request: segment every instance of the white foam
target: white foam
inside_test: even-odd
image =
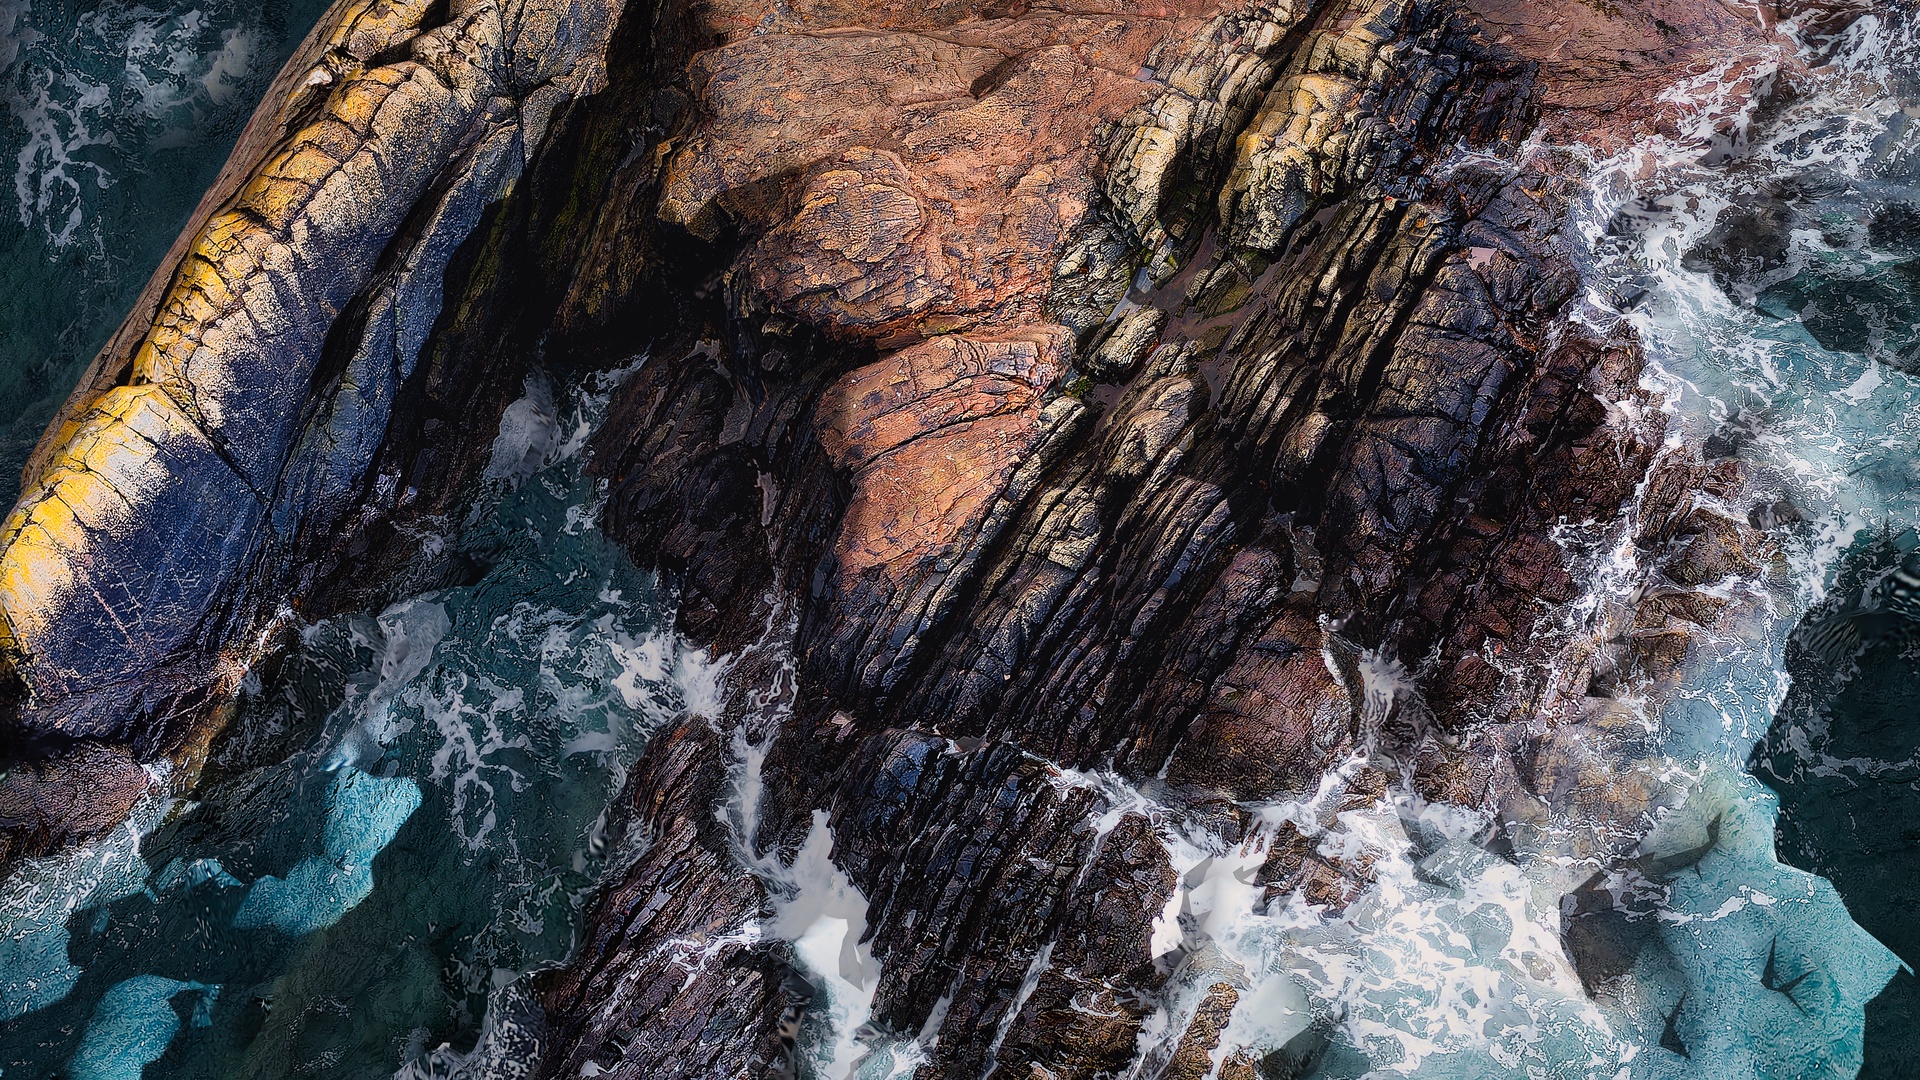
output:
[[[1239,1050],[1260,1056],[1285,1049],[1317,1027],[1360,1051],[1381,1072],[1424,1076],[1525,1077],[1575,1061],[1618,1059],[1632,1050],[1598,1008],[1589,1003],[1559,947],[1557,886],[1549,878],[1485,853],[1474,842],[1488,831],[1484,815],[1395,795],[1357,810],[1337,810],[1365,760],[1356,755],[1334,770],[1305,798],[1256,806],[1247,838],[1231,845],[1206,830],[1182,825],[1167,807],[1151,812],[1180,883],[1155,929],[1154,952],[1171,973],[1157,1010],[1144,1026],[1128,1077],[1153,1077],[1165,1066],[1210,987],[1222,980],[1237,988],[1241,999],[1213,1054],[1214,1069]],[[1368,866],[1373,880],[1336,916],[1295,894],[1269,902],[1255,876],[1285,829],[1316,839],[1321,855],[1349,866]],[[1408,829],[1430,850],[1418,851]]]
[[[778,582],[763,599],[769,613],[761,636],[739,655],[710,662],[701,657],[698,676],[684,681],[704,688],[687,696],[690,711],[730,725],[729,790],[715,814],[732,836],[736,861],[767,888],[772,914],[702,940],[669,943],[690,981],[725,947],[789,941],[798,968],[816,990],[796,1046],[804,1075],[817,1080],[906,1080],[926,1061],[945,1013],[938,1007],[916,1036],[901,1036],[878,1030],[869,1023],[881,968],[866,942],[868,902],[832,857],[834,839],[826,810],[815,809],[802,846],[787,859],[780,850],[761,850],[759,843],[764,761],[774,738],[791,717],[798,672],[791,651],[797,621]],[[736,686],[729,699],[724,676],[737,669],[764,672],[763,684]],[[693,707],[703,701],[704,714]]]
[[[11,76],[9,91],[0,98],[27,136],[15,156],[15,210],[22,225],[39,229],[52,248],[62,251],[86,236],[104,247],[94,217],[97,194],[118,182],[118,172],[141,167],[137,158],[123,165],[115,152],[136,149],[139,143],[124,143],[121,134],[132,135],[151,151],[186,145],[202,140],[211,112],[240,106],[267,74],[265,60],[276,45],[261,13],[247,7],[210,13],[207,9],[157,10],[142,5],[108,2],[80,13],[71,26],[61,26],[58,4],[46,13],[59,39],[39,30],[31,3],[0,4],[0,75]]]
[[[259,70],[259,59],[267,44],[262,31],[252,27],[225,28],[221,33],[221,48],[207,60],[205,73],[196,80],[201,92],[216,104],[228,104]]]
[[[110,136],[96,133],[93,126],[111,105],[109,88],[77,74],[29,71],[23,79],[27,89],[5,96],[9,110],[28,135],[17,155],[14,182],[18,218],[24,227],[40,226],[54,249],[66,248],[75,240],[85,219],[87,188],[103,189],[111,183],[111,176],[103,165],[84,156],[90,148],[111,146]]]
[[[65,998],[80,978],[81,971],[68,958],[69,920],[77,913],[100,908],[141,891],[151,870],[140,856],[141,837],[162,819],[173,801],[151,795],[139,803],[127,820],[103,836],[50,856],[21,862],[0,885],[0,1021],[8,1020]]]
[[[538,373],[526,377],[523,396],[510,403],[502,413],[498,433],[492,446],[488,463],[483,474],[487,479],[503,481],[515,487],[553,462],[560,444],[559,417],[550,382]]]
[[[1677,737],[1672,752],[1738,763],[1765,728],[1785,692],[1780,660],[1786,634],[1801,614],[1824,597],[1839,553],[1867,528],[1896,531],[1920,521],[1912,490],[1890,492],[1877,471],[1902,463],[1919,431],[1920,388],[1912,377],[1870,361],[1822,350],[1799,328],[1729,299],[1707,273],[1686,269],[1685,256],[1709,234],[1719,213],[1769,177],[1827,173],[1863,179],[1874,169],[1889,118],[1901,111],[1885,67],[1890,57],[1919,58],[1910,27],[1870,17],[1855,24],[1835,61],[1764,126],[1740,169],[1704,169],[1695,164],[1698,146],[1659,138],[1600,165],[1581,231],[1593,249],[1593,276],[1636,276],[1651,286],[1652,302],[1617,318],[1631,325],[1648,350],[1649,384],[1664,395],[1677,437],[1699,442],[1740,403],[1766,419],[1745,453],[1757,491],[1783,493],[1813,519],[1809,535],[1782,542],[1792,572],[1788,591],[1735,582],[1724,591],[1765,616],[1745,624],[1737,640],[1709,640],[1690,663],[1684,692],[1663,719]],[[1685,89],[1703,113],[1752,112],[1752,100],[1705,77]],[[1624,250],[1603,243],[1607,223],[1636,196],[1658,208],[1640,217],[1642,241]],[[1829,240],[1812,230],[1795,230],[1786,265],[1761,283],[1792,277],[1822,257]]]
[[[809,1074],[824,1080],[846,1080],[861,1049],[856,1034],[869,1021],[879,968],[863,939],[867,930],[867,900],[832,859],[833,836],[824,810],[813,813],[811,828],[793,860],[768,876],[786,893],[777,900],[769,931],[772,937],[792,942],[794,954],[819,993],[824,994],[833,1037],[810,1048]]]

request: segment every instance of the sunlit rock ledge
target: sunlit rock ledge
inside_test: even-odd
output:
[[[381,3],[337,3],[279,81],[239,151],[259,159],[205,203],[186,247],[163,268],[149,326],[138,311],[46,434],[0,542],[0,603],[13,682],[13,738],[52,746],[85,738],[130,744],[149,755],[176,743],[262,653],[262,636],[311,585],[298,561],[310,537],[340,530],[382,480],[371,475],[398,396],[416,370],[422,344],[441,309],[442,280],[453,251],[511,186],[557,107],[604,84],[604,52],[615,13],[605,4]]]
[[[423,533],[452,527],[526,367],[574,373],[632,365],[592,446],[611,538],[680,581],[678,627],[735,665],[731,707],[663,730],[611,812],[616,828],[650,840],[602,883],[574,961],[539,988],[554,1041],[541,1075],[756,1075],[784,1060],[806,934],[762,933],[813,888],[860,896],[858,984],[860,1014],[928,1058],[921,1075],[1096,1076],[1147,1055],[1170,1076],[1273,1074],[1305,1029],[1245,1031],[1259,975],[1177,919],[1198,889],[1231,887],[1167,831],[1174,817],[1231,846],[1250,896],[1335,910],[1368,894],[1380,848],[1328,854],[1327,821],[1388,806],[1392,791],[1484,815],[1490,833],[1410,809],[1435,881],[1514,849],[1567,861],[1561,887],[1671,855],[1639,847],[1660,809],[1732,799],[1640,758],[1628,702],[1670,695],[1698,640],[1753,617],[1723,586],[1762,572],[1768,529],[1729,510],[1748,490],[1738,468],[1671,442],[1632,330],[1574,316],[1587,297],[1575,240],[1596,165],[1655,138],[1709,156],[1816,60],[1775,33],[1781,21],[1835,33],[1865,9],[1840,3],[1747,11],[1706,0],[1361,0],[1023,5],[522,4],[336,6],[282,77],[186,241],[44,440],[0,548],[11,740],[32,763],[7,776],[14,859],[116,820],[63,798],[88,763],[192,758],[236,686],[303,621],[441,574]],[[1565,529],[1582,525],[1660,582],[1575,621],[1596,568]],[[1887,956],[1830,930],[1861,958],[1824,1038],[1844,1057]],[[1538,980],[1575,988],[1624,973],[1546,949]],[[1773,874],[1762,821],[1741,818],[1725,849]],[[1340,782],[1296,817],[1261,810],[1332,778]],[[790,658],[798,681],[775,703],[749,695]]]

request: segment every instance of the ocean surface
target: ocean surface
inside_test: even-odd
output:
[[[18,493],[18,472],[54,411],[124,316],[217,172],[267,84],[327,4],[322,0],[158,0],[151,6],[107,0],[0,0],[0,503],[11,504]]]
[[[1151,782],[1063,771],[1107,797],[1107,829],[1128,809],[1150,813],[1181,877],[1153,938],[1171,977],[1126,1076],[1157,1078],[1210,985],[1236,982],[1242,1002],[1216,1056],[1254,1049],[1273,1078],[1782,1078],[1919,1076],[1920,979],[1920,618],[1900,568],[1920,543],[1920,57],[1913,25],[1867,18],[1841,39],[1800,43],[1821,65],[1812,82],[1736,107],[1753,69],[1732,64],[1674,92],[1699,130],[1578,165],[1596,179],[1573,236],[1589,286],[1576,316],[1601,334],[1632,330],[1648,350],[1646,389],[1665,415],[1673,451],[1741,461],[1748,485],[1707,503],[1767,534],[1755,574],[1712,587],[1731,615],[1693,651],[1677,689],[1607,698],[1609,723],[1635,732],[1605,765],[1655,791],[1662,809],[1632,865],[1588,860],[1574,839],[1593,823],[1570,819],[1506,849],[1485,813],[1397,794],[1357,807],[1346,795],[1365,762],[1356,756],[1305,790],[1250,805],[1250,835],[1229,844]],[[638,570],[597,531],[604,490],[583,473],[584,446],[622,372],[563,386],[535,376],[505,417],[475,512],[429,544],[472,568],[471,583],[304,628],[296,651],[248,683],[237,721],[217,743],[192,802],[153,799],[108,838],[31,864],[0,885],[0,1075],[10,1079],[521,1076],[542,1028],[527,981],[568,954],[585,898],[606,868],[632,853],[606,831],[604,809],[651,733],[680,713],[744,715],[727,820],[741,838],[741,871],[769,884],[775,910],[740,934],[786,941],[822,996],[800,1031],[802,1073],[831,1080],[907,1078],[925,1056],[916,1036],[869,1025],[876,961],[859,943],[867,903],[836,865],[824,816],[798,852],[759,851],[753,837],[760,750],[788,712],[791,666],[770,686],[727,688],[728,658],[708,656],[671,632],[671,584]],[[247,110],[318,4],[135,8],[0,2],[0,59],[14,200],[0,216],[0,419],[6,484],[52,408],[114,325],[214,172]],[[1608,626],[1659,582],[1647,577],[1623,521],[1568,523],[1589,595],[1568,614],[1570,633]],[[1371,869],[1370,881],[1341,915],[1247,884],[1282,828]],[[1605,900],[1618,961],[1599,983],[1563,943],[1563,924]],[[1377,675],[1414,694],[1419,680],[1383,657]],[[777,620],[760,647],[784,647]]]
[[[598,532],[601,482],[581,478],[581,450],[614,376],[560,397],[536,379],[504,424],[480,509],[442,552],[472,568],[473,584],[417,596],[378,611],[308,626],[280,671],[246,685],[239,717],[214,747],[193,803],[154,798],[126,826],[99,842],[34,864],[0,890],[0,1076],[100,1078],[498,1075],[497,1064],[526,1057],[524,975],[565,959],[583,899],[608,859],[622,854],[601,816],[647,736],[675,714],[717,712],[721,667],[662,630],[668,599]]]

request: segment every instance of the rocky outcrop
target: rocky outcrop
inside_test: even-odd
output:
[[[726,937],[762,909],[768,898],[755,879],[742,873],[732,836],[715,817],[685,815],[686,805],[716,806],[726,801],[723,747],[704,721],[692,720],[655,738],[644,771],[635,774],[611,821],[622,833],[647,836],[647,848],[595,899],[590,918],[614,932],[600,934],[546,987],[547,1006],[563,1020],[544,1064],[555,1075],[618,1073],[620,1062],[630,1057],[667,1062],[687,1075],[716,1075],[729,1070],[764,1076],[786,1059],[779,1026],[807,996],[793,987],[789,964],[782,957]]]
[[[74,747],[57,758],[28,763],[11,772],[0,790],[0,865],[12,865],[16,860],[56,849],[66,843],[94,836],[121,823],[139,800],[155,786],[153,778],[125,747],[88,743]]]
[[[1573,556],[1549,537],[1558,522],[1614,519],[1656,459],[1632,341],[1591,338],[1563,318],[1578,286],[1560,239],[1582,184],[1577,164],[1518,152],[1560,94],[1542,58],[1465,6],[1406,2],[1252,6],[1182,25],[1137,59],[1151,90],[1110,120],[1078,215],[1048,221],[1055,262],[1044,296],[1019,274],[990,281],[1000,300],[983,310],[970,263],[936,264],[915,239],[931,222],[907,154],[804,142],[817,106],[792,87],[696,109],[663,166],[665,200],[695,177],[733,176],[729,149],[777,138],[785,175],[664,211],[706,236],[738,231],[704,360],[641,370],[617,402],[595,462],[614,482],[608,525],[639,556],[682,568],[688,627],[723,646],[757,632],[755,596],[802,587],[795,715],[765,738],[757,850],[795,850],[817,809],[830,815],[837,863],[871,902],[875,1023],[929,1048],[923,1075],[1092,1075],[1127,1064],[1169,972],[1149,955],[1147,914],[1176,894],[1152,827],[1126,815],[1124,793],[1073,779],[1110,768],[1232,839],[1247,825],[1231,802],[1299,792],[1357,744],[1415,770],[1423,791],[1528,822],[1593,794],[1588,672],[1624,681],[1674,671],[1692,627],[1718,613],[1694,591],[1729,569],[1710,558],[1748,541],[1715,532],[1692,504],[1649,508],[1649,545],[1699,554],[1623,636],[1565,625],[1553,615],[1576,596]],[[822,37],[862,59],[802,77],[854,111],[837,130],[902,123],[869,86],[896,46],[864,33]],[[1302,889],[1335,904],[1360,867],[1329,868],[1309,845],[1287,844],[1261,873],[1272,895]],[[1235,998],[1231,981],[1196,1007],[1173,1059],[1207,1061]],[[1128,917],[1095,914],[1080,890],[1123,851],[1137,868]],[[1615,88],[1670,78],[1670,52],[1620,49]],[[660,940],[601,920],[593,948],[642,957]],[[1593,818],[1628,823],[1652,797],[1623,783]],[[1651,103],[1594,137],[1622,139],[1663,122]],[[603,1064],[644,1076],[668,1059],[606,1049]],[[1713,9],[1690,24],[1760,45]],[[1022,132],[997,152],[1058,143]],[[963,19],[941,41],[971,40]],[[705,973],[681,991],[703,1001]],[[1678,491],[1706,482],[1681,469]]]
[[[616,12],[603,5],[356,3],[341,0],[275,86],[278,97],[254,122],[240,147],[246,170],[229,169],[159,278],[167,284],[110,345],[52,426],[24,475],[21,501],[0,531],[0,593],[14,741],[53,746],[87,737],[127,742],[149,756],[180,741],[195,716],[226,695],[286,610],[314,592],[337,536],[407,497],[399,475],[381,475],[375,462],[416,375],[455,250],[511,185],[561,105],[604,84],[602,57]]]
[[[1496,813],[1510,836],[1574,807],[1594,822],[1632,822],[1654,795],[1630,784],[1595,786],[1610,689],[1672,673],[1696,628],[1721,616],[1709,587],[1751,563],[1758,531],[1693,495],[1734,492],[1738,480],[1661,444],[1635,344],[1568,318],[1581,287],[1566,245],[1586,161],[1529,139],[1612,149],[1649,130],[1712,134],[1738,118],[1686,115],[1652,93],[1723,55],[1756,87],[1782,69],[1762,27],[1710,2],[1508,3],[1503,0],[1265,0],[1255,3],[658,4],[524,3],[455,5],[339,7],[292,66],[148,309],[135,313],[38,455],[0,551],[18,732],[64,754],[104,740],[178,757],[281,624],[451,570],[414,557],[420,532],[452,523],[526,364],[578,369],[647,359],[617,392],[592,461],[609,486],[604,528],[640,561],[676,575],[682,632],[735,657],[733,709],[656,736],[610,817],[621,843],[571,965],[542,982],[553,1038],[543,1076],[760,1076],[781,1065],[819,1001],[775,915],[797,887],[780,870],[824,827],[835,867],[865,900],[872,1022],[928,1056],[918,1075],[1092,1077],[1126,1067],[1161,1020],[1171,1075],[1207,1075],[1246,986],[1219,956],[1158,941],[1185,885],[1169,851],[1176,827],[1238,844],[1254,825],[1245,803],[1297,794],[1358,748],[1375,764],[1349,796],[1369,803],[1390,781]],[[1571,625],[1578,554],[1554,539],[1564,522],[1616,523],[1638,493],[1626,529],[1661,575],[1615,626]],[[1366,873],[1283,831],[1256,872],[1267,893],[1338,906]],[[72,836],[86,825],[16,771],[0,806],[34,805],[36,837]],[[1310,1051],[1295,1045],[1258,1060],[1270,1074]],[[1220,1074],[1250,1076],[1256,1057],[1240,1052]]]

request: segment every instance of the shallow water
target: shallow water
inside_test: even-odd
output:
[[[324,0],[153,0],[151,5],[111,0],[0,0],[0,505],[14,502],[21,466],[51,415],[125,314],[219,169],[259,96],[326,4]]]
[[[1920,1076],[1910,1025],[1920,1018],[1920,989],[1911,973],[1920,956],[1909,917],[1920,878],[1920,848],[1909,834],[1915,798],[1912,719],[1920,714],[1914,654],[1896,638],[1833,659],[1810,653],[1796,636],[1884,599],[1886,574],[1920,544],[1920,476],[1915,439],[1920,433],[1920,236],[1911,227],[1920,211],[1920,45],[1913,22],[1867,19],[1843,40],[1814,43],[1831,63],[1815,91],[1761,110],[1727,160],[1708,170],[1674,161],[1636,192],[1626,233],[1638,239],[1609,271],[1652,287],[1653,300],[1628,317],[1654,342],[1677,426],[1715,452],[1741,458],[1758,482],[1748,514],[1791,507],[1776,531],[1780,552],[1768,581],[1754,584],[1766,617],[1696,655],[1685,696],[1663,716],[1672,754],[1728,769],[1747,763],[1764,786],[1749,790],[1748,805],[1777,819],[1779,859],[1831,879],[1855,921],[1888,947],[1906,967],[1868,1010],[1862,1077]]]
[[[539,1036],[519,980],[567,955],[583,899],[606,861],[622,854],[604,835],[599,817],[649,733],[672,715],[715,709],[721,668],[662,629],[666,596],[597,531],[600,483],[582,478],[579,449],[608,385],[558,406],[544,385],[533,385],[497,444],[487,509],[453,541],[424,536],[422,545],[468,569],[470,583],[413,597],[386,609],[309,626],[283,668],[249,690],[239,718],[215,745],[194,803],[150,803],[113,837],[32,867],[38,891],[14,882],[0,899],[0,1068],[6,1076],[198,1077],[356,1076],[495,1075]]]

